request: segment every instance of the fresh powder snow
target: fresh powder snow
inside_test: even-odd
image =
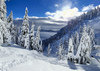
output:
[[[99,71],[100,69],[100,63],[94,58],[92,58],[92,64],[86,65],[76,64],[72,63],[69,61],[65,60],[61,60],[57,59],[58,58],[44,56],[43,53],[38,53],[37,51],[33,50],[24,49],[24,48],[19,46],[15,44],[14,45],[8,46],[2,45],[4,46],[0,46],[0,71],[29,71],[27,70],[32,71]]]

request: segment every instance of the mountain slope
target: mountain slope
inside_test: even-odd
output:
[[[75,18],[68,21],[66,26],[65,26],[58,31],[57,34],[56,34],[45,40],[43,40],[44,45],[47,46],[50,42],[51,44],[57,42],[55,41],[59,41],[59,39],[60,39],[66,35],[66,38],[63,39],[66,39],[68,42],[68,37],[72,37],[70,36],[72,35],[76,32],[74,31],[78,31],[81,25],[82,28],[85,22],[86,26],[87,25],[91,26],[94,30],[95,31],[97,32],[98,30],[98,35],[96,32],[95,35],[96,39],[98,39],[100,34],[99,35],[99,31],[100,17],[100,5],[97,6],[93,9],[92,9],[87,12],[86,12],[79,16]],[[100,41],[98,40],[96,40],[96,42],[98,45]]]
[[[19,45],[13,45],[8,47],[6,46],[0,46],[0,71],[29,71],[27,70],[34,71],[32,70],[37,71],[63,71],[61,70],[66,71],[66,70],[71,71],[78,71],[76,70],[81,71],[85,71],[83,70],[88,71],[94,71],[94,70],[98,71],[100,70],[100,66],[96,63],[96,60],[95,59],[91,58],[93,59],[91,60],[95,60],[95,62],[91,65],[86,65],[74,64],[70,62],[65,59],[66,60],[58,60],[57,58],[49,57],[44,56],[42,53],[39,53],[33,50],[31,51],[26,49],[22,49],[24,48],[17,46]]]
[[[100,44],[100,16],[99,16],[95,18],[90,20],[86,20],[80,24],[76,26],[72,29],[75,29],[69,32],[73,34],[71,35],[74,35],[73,32],[78,31],[79,31],[79,26],[81,25],[82,26],[85,22],[86,25],[91,27],[94,31],[95,39],[96,44]],[[68,32],[67,34],[65,34],[62,38],[64,42],[64,39],[68,40],[69,34]],[[56,41],[53,43],[52,44],[58,45],[60,41],[59,39],[58,41]]]

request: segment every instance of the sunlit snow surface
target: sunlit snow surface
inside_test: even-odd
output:
[[[49,57],[45,56],[41,53],[35,52],[37,51],[25,49],[16,45],[11,45],[13,46],[0,46],[0,71],[100,71],[100,64],[95,58],[91,58],[92,64],[90,65],[85,65],[75,64],[68,61],[67,61],[66,57],[64,60],[60,60],[57,58],[51,57],[51,56]],[[95,55],[95,52],[94,53]]]

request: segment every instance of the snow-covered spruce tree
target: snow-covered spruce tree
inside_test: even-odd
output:
[[[11,33],[12,29],[13,27],[14,29],[13,18],[13,14],[12,10],[10,14],[7,18],[7,28]]]
[[[57,53],[59,58],[62,59],[63,58],[64,50],[62,40],[61,38],[61,41],[59,45],[58,52],[59,53]]]
[[[67,52],[68,42],[66,38],[64,38],[63,49],[64,47],[64,55],[67,55]]]
[[[25,37],[25,42],[24,47],[28,49],[29,49],[29,35],[28,33]]]
[[[80,24],[79,33],[79,41],[81,39],[83,31],[84,31],[85,28],[87,33],[87,28],[84,22],[82,27]]]
[[[7,19],[7,28],[9,32],[10,30],[11,38],[12,43],[16,43],[16,29],[13,23],[13,12],[11,10],[11,12]]]
[[[67,59],[73,61],[74,57],[74,47],[72,38],[69,38],[69,39],[68,52]]]
[[[25,14],[24,18],[21,29],[21,33],[20,40],[20,44],[22,47],[29,48],[29,24],[28,13],[27,15],[28,11],[27,6],[26,8]]]
[[[51,52],[52,48],[51,50],[50,44],[49,42],[47,52],[48,52],[47,56],[49,56]]]
[[[100,4],[97,8],[97,16],[100,16]]]
[[[6,10],[6,6],[5,1],[7,0],[0,0],[0,10],[1,8],[0,13],[0,27],[1,37],[2,35],[1,39],[3,37],[3,43],[7,44],[7,45],[11,43],[11,36],[9,30],[7,30],[6,26],[7,22],[6,15],[7,11]]]
[[[36,51],[36,39],[34,35],[34,27],[35,25],[33,23],[32,21],[32,23],[30,35],[30,48],[31,50],[35,49]]]
[[[78,48],[79,44],[79,36],[78,32],[75,32],[74,39],[73,38],[74,48],[75,53],[76,52]]]
[[[0,30],[0,45],[4,44],[3,43],[3,36]],[[1,27],[0,29],[1,31]]]
[[[6,15],[7,11],[6,9],[6,5],[5,1],[7,0],[0,0],[0,10],[1,8],[0,13],[0,18],[4,23],[5,21],[5,25],[7,21],[6,19]]]
[[[40,51],[40,39],[41,41],[40,37],[40,33],[41,27],[39,25],[36,35],[36,50],[39,51]]]
[[[89,25],[87,28],[88,36],[89,34],[91,42],[91,46],[94,47],[95,43],[95,39],[94,30],[92,28],[91,29]],[[93,47],[93,49],[94,49],[94,48]]]
[[[90,58],[91,50],[91,41],[89,36],[87,32],[86,31],[86,26],[84,24],[84,27],[82,35],[78,49],[76,56],[76,60],[78,63],[85,64],[88,62],[90,62]]]

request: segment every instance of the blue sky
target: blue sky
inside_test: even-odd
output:
[[[57,18],[60,17],[69,17],[68,14],[71,15],[71,17],[75,15],[75,14],[79,14],[79,15],[83,12],[88,10],[100,4],[100,0],[11,0],[6,2],[7,6],[7,10],[8,12],[7,14],[8,16],[11,10],[13,11],[14,18],[23,18],[23,17],[25,13],[25,9],[27,6],[29,11],[28,15],[31,16],[44,17],[48,16]],[[70,13],[67,12],[72,12]],[[84,7],[84,11],[83,9]],[[65,14],[66,12],[67,14]],[[74,12],[76,13],[73,13]]]

